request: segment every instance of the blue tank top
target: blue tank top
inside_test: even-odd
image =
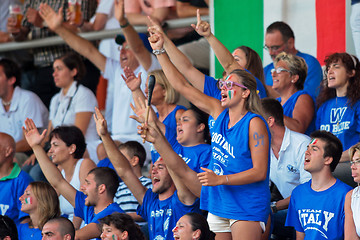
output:
[[[269,166],[266,180],[244,185],[222,185],[210,187],[203,186],[201,193],[201,209],[207,210],[214,215],[230,219],[254,221],[261,221],[266,222],[269,212],[270,197],[269,186]],[[249,147],[249,125],[252,118],[257,117],[262,119],[267,126],[265,120],[259,115],[249,112],[239,121],[232,127],[228,129],[229,115],[226,108],[215,121],[212,131],[212,158],[208,168],[213,171],[218,175],[223,175],[234,174],[245,171],[253,167],[252,163],[251,154]],[[268,167],[270,162],[270,154],[269,152]],[[270,136],[269,129],[267,134]]]

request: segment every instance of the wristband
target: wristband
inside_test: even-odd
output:
[[[128,20],[129,19],[126,19],[126,23],[123,25],[120,24],[121,29],[122,28],[125,28],[129,26],[130,24]]]
[[[276,202],[275,201],[271,203],[271,209],[273,213],[277,213],[278,211],[277,207],[276,206]]]
[[[163,48],[158,50],[157,49],[153,50],[153,54],[158,55],[165,53],[167,51]]]

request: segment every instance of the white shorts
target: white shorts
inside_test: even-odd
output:
[[[230,219],[221,217],[214,215],[209,212],[207,218],[208,223],[211,231],[216,232],[231,232],[231,226],[236,222],[241,220]],[[263,222],[259,222],[261,228],[265,233],[265,223]]]

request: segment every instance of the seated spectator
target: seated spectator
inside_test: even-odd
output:
[[[286,226],[293,226],[296,231],[296,239],[311,239],[315,240],[322,239],[327,239],[332,240],[344,238],[344,220],[345,216],[344,211],[345,196],[351,187],[333,177],[332,173],[335,169],[340,159],[342,151],[342,145],[339,139],[328,131],[315,131],[310,136],[312,139],[305,153],[305,158],[304,169],[311,174],[312,179],[309,181],[296,187],[292,192],[286,220]]]
[[[40,13],[50,28],[66,41],[73,49],[91,61],[104,73],[104,77],[114,84],[112,90],[114,94],[111,131],[113,138],[122,142],[133,140],[141,141],[141,138],[137,134],[135,121],[129,121],[129,116],[134,114],[129,105],[132,101],[132,96],[125,83],[121,78],[125,66],[129,67],[137,76],[140,72],[142,75],[142,79],[146,79],[147,72],[160,68],[156,58],[147,50],[138,34],[131,25],[124,25],[127,21],[123,12],[123,5],[119,2],[115,1],[114,8],[116,18],[123,26],[122,30],[126,40],[122,45],[120,52],[120,62],[107,58],[102,54],[88,41],[71,32],[62,26],[62,12],[55,13],[52,8],[45,4],[41,6]],[[145,86],[144,80],[141,85],[143,90]]]
[[[114,213],[103,218],[99,219],[101,226],[102,231],[101,238],[103,239],[107,239],[140,240],[145,240],[144,234],[142,232],[139,227],[129,215],[121,213]]]
[[[14,139],[9,135],[4,133],[0,133],[0,188],[2,193],[0,195],[0,203],[1,215],[5,215],[9,217],[17,224],[21,221],[21,219],[28,215],[20,211],[21,207],[21,203],[19,199],[24,192],[27,187],[32,180],[30,176],[25,172],[21,170],[17,163],[13,161],[15,154],[15,148],[16,148]]]
[[[107,130],[106,122],[99,110],[96,108],[96,121],[98,133],[102,140],[109,159],[115,168],[118,174],[136,198],[140,205],[136,213],[142,216],[148,222],[150,239],[165,239],[171,237],[171,231],[180,217],[186,213],[195,211],[199,213],[199,201],[182,182],[167,169],[164,161],[160,159],[152,165],[151,176],[153,187],[152,189],[148,189],[142,185],[137,176],[134,174],[128,161],[122,153],[117,148],[110,136]],[[155,214],[160,212],[164,214]]]
[[[0,240],[18,240],[18,237],[17,228],[13,220],[7,216],[1,215],[0,216]]]
[[[315,130],[315,106],[314,101],[310,94],[305,90],[303,90],[307,69],[306,63],[303,58],[282,52],[274,59],[275,68],[271,70],[271,72],[273,79],[273,83],[272,87],[279,95],[278,99],[283,107],[284,113],[284,124],[291,130],[309,135],[313,131]]]
[[[173,230],[173,235],[174,239],[189,240],[197,239],[198,240],[213,240],[215,239],[215,235],[216,234],[211,231],[210,232],[209,226],[206,219],[203,215],[196,213],[188,213],[179,219],[174,229]]]
[[[325,61],[326,65],[326,79],[324,79],[320,93],[316,103],[319,107],[316,116],[316,127],[317,129],[329,131],[339,138],[342,143],[344,151],[341,161],[349,161],[348,149],[360,141],[360,91],[357,90],[360,89],[360,64],[357,58],[347,53],[334,53],[327,57]]]
[[[21,205],[22,203],[21,210],[22,211],[29,214],[29,218],[24,219],[18,226],[18,230],[19,240],[38,239],[42,238],[41,232],[44,225],[49,219],[60,216],[59,200],[56,192],[54,188],[47,183],[43,182],[33,182],[25,189],[24,194],[20,197]]]
[[[48,152],[51,157],[53,163],[57,165],[60,170],[62,175],[76,190],[80,190],[80,187],[85,184],[86,177],[89,171],[96,167],[96,166],[92,160],[88,158],[83,158],[83,155],[86,149],[86,145],[84,137],[80,129],[74,126],[57,126],[50,134],[50,143],[51,147]],[[74,217],[74,208],[61,194],[59,197],[61,214],[73,221],[77,229],[80,228],[81,219]]]
[[[360,185],[359,187],[360,179],[360,142],[349,149],[349,153],[351,161],[351,170],[354,181],[359,184],[356,188],[348,192],[346,196],[345,203],[345,225],[344,229],[345,235],[345,240],[349,240],[360,239],[360,215],[359,211],[360,207]]]
[[[282,239],[294,237],[295,233],[292,228],[284,227],[291,194],[293,189],[297,186],[311,179],[310,173],[304,170],[305,152],[310,141],[309,137],[303,134],[292,131],[285,126],[282,106],[277,100],[269,98],[262,99],[262,104],[264,112],[264,116],[267,121],[271,133],[270,168],[270,181],[275,185],[272,189],[271,207],[272,213],[272,224],[274,227],[272,233],[278,238]],[[274,193],[276,188],[279,191],[280,195]]]
[[[75,208],[75,216],[79,217],[84,220],[86,226],[76,231],[76,238],[84,239],[97,238],[102,234],[97,227],[98,219],[115,212],[123,212],[123,211],[113,200],[118,184],[118,177],[114,171],[108,168],[95,168],[88,172],[85,180],[85,184],[81,186],[81,192],[77,190],[67,182],[53,162],[49,158],[46,153],[40,145],[45,137],[45,131],[40,135],[34,123],[31,119],[27,119],[25,123],[26,127],[24,131],[26,139],[32,148],[42,170],[46,170],[44,174],[49,183],[56,189],[58,193],[64,196],[67,201]]]
[[[322,70],[320,64],[316,58],[308,54],[301,52],[295,48],[295,37],[293,32],[289,25],[284,22],[279,22],[279,21],[271,24],[267,27],[265,37],[265,44],[264,48],[269,51],[269,54],[274,62],[276,56],[283,51],[289,54],[295,55],[304,59],[308,68],[306,78],[304,84],[304,90],[310,93],[312,97],[316,97],[319,93],[320,83],[322,79]],[[270,96],[274,97],[278,97],[277,93],[272,91],[273,80],[271,70],[274,69],[274,63],[271,63],[264,67],[264,71],[266,84],[271,87],[266,88],[270,91]]]
[[[42,240],[75,240],[75,230],[74,226],[72,222],[66,218],[62,217],[56,217],[58,218],[53,218],[47,221],[43,227],[42,232],[42,236],[43,236]]]
[[[48,111],[37,95],[32,92],[23,89],[19,87],[21,79],[21,71],[17,64],[11,60],[7,59],[0,59],[0,80],[1,88],[0,96],[1,100],[0,113],[0,131],[8,134],[13,137],[16,143],[16,152],[27,152],[31,149],[24,138],[23,133],[21,128],[26,118],[29,117],[33,118],[40,130],[45,129],[48,123]]]

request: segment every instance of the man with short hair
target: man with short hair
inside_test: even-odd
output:
[[[25,121],[26,128],[24,128],[25,137],[31,147],[46,178],[58,193],[64,196],[74,208],[74,215],[84,220],[86,226],[76,231],[76,238],[83,239],[99,238],[101,233],[97,226],[99,219],[108,215],[114,212],[124,212],[113,200],[115,194],[119,183],[118,177],[112,169],[104,167],[96,168],[90,170],[85,179],[85,183],[80,188],[81,191],[77,191],[62,175],[59,170],[49,158],[44,150],[41,146],[41,142],[45,139],[46,130],[40,135],[34,123],[30,118]]]
[[[307,64],[308,68],[307,77],[305,81],[304,88],[309,93],[314,97],[318,96],[320,85],[322,78],[322,71],[321,66],[317,59],[310,55],[305,53],[301,52],[295,48],[295,37],[293,32],[289,25],[284,22],[279,21],[273,23],[267,27],[265,38],[265,44],[264,48],[269,51],[270,57],[274,60],[277,55],[282,52],[288,53],[304,58]],[[275,64],[271,63],[264,67],[264,72],[266,84],[269,86],[273,85],[271,70],[274,69],[274,65]],[[277,96],[276,92],[273,91],[271,87],[266,88],[271,91],[273,96]]]
[[[48,220],[42,228],[42,240],[74,240],[75,238],[75,229],[73,224],[69,219],[62,217],[59,217]]]
[[[152,165],[151,177],[153,185],[152,191],[143,186],[132,170],[129,162],[123,154],[119,151],[107,130],[106,122],[99,110],[96,108],[96,125],[98,133],[102,140],[106,151],[112,164],[115,168],[118,174],[136,198],[140,205],[136,212],[148,222],[150,239],[156,240],[159,239],[172,239],[172,230],[175,226],[177,221],[185,214],[189,212],[200,212],[199,207],[199,200],[180,179],[178,176],[174,175],[172,171],[168,170],[165,163],[161,158]],[[163,136],[163,144],[168,144]]]
[[[0,97],[1,101],[0,112],[0,131],[8,134],[12,136],[16,143],[16,152],[26,152],[31,150],[23,136],[22,127],[24,122],[27,117],[34,119],[35,122],[39,129],[46,129],[48,125],[48,110],[37,95],[34,93],[23,89],[19,87],[21,79],[21,71],[17,64],[13,61],[8,59],[0,59]]]
[[[15,155],[15,151],[16,145],[14,139],[9,135],[5,133],[0,133],[0,187],[1,191],[0,198],[0,214],[5,215],[9,217],[18,225],[23,217],[28,215],[22,212],[21,211],[21,203],[19,199],[24,193],[25,190],[29,184],[32,180],[30,176],[25,172],[21,170],[17,163],[12,162]]]
[[[344,208],[345,196],[351,187],[333,177],[332,173],[335,169],[341,157],[342,152],[342,145],[339,139],[331,133],[326,131],[316,131],[311,134],[312,139],[305,153],[305,158],[304,169],[312,175],[312,180],[298,186],[293,190],[290,201],[286,222],[285,226],[293,226],[296,231],[296,239],[312,239],[316,240],[323,239],[344,239]]]
[[[264,116],[267,121],[271,133],[270,168],[270,180],[276,186],[272,188],[271,210],[273,214],[272,223],[274,227],[273,234],[280,238],[283,237],[287,237],[291,238],[293,235],[293,230],[288,228],[284,228],[287,212],[291,194],[294,188],[299,185],[306,182],[311,179],[310,173],[304,170],[304,166],[305,152],[310,141],[310,138],[306,135],[288,129],[284,124],[284,120],[283,109],[279,101],[271,98],[265,98],[261,100],[264,112]],[[273,189],[277,189],[281,196],[276,196]]]
[[[17,228],[13,220],[7,216],[0,215],[0,240],[18,240],[18,235]]]

